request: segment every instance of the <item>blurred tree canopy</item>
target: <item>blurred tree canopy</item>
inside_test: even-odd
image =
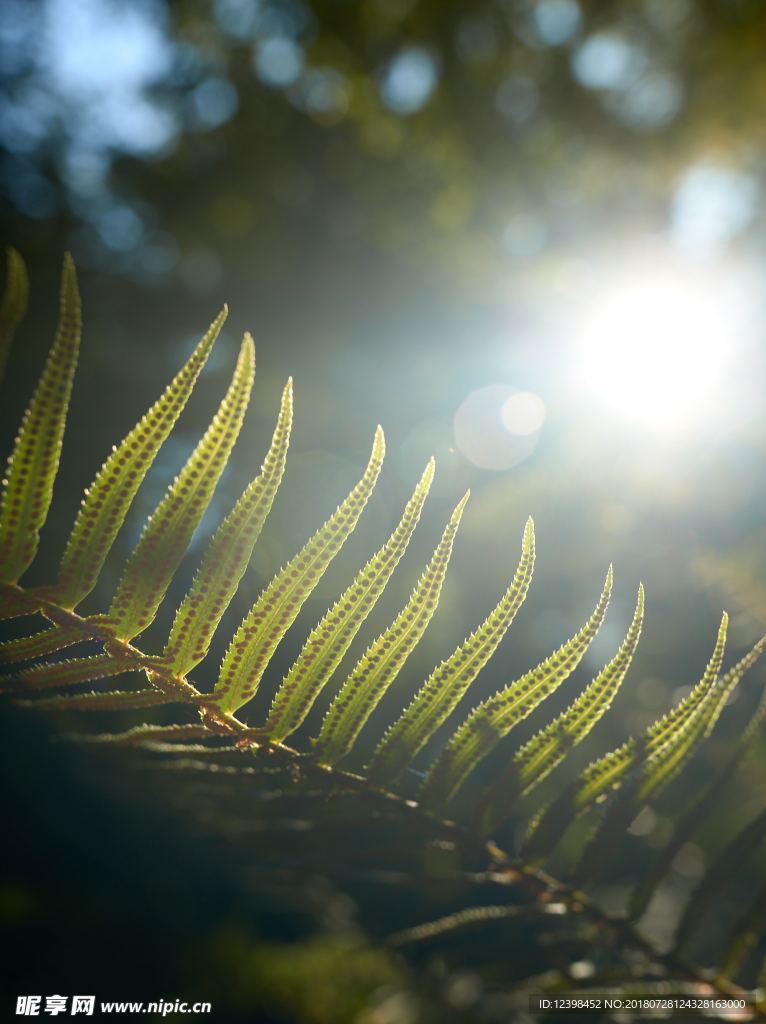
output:
[[[210,289],[239,269],[231,288],[255,273],[277,283],[337,249],[425,270],[470,291],[509,293],[540,273],[548,283],[562,261],[577,259],[589,245],[667,229],[677,244],[711,250],[757,228],[762,174],[762,51],[766,14],[758,0],[644,0],[630,4],[569,0],[439,0],[234,0],[114,3],[109,0],[8,0],[0,17],[3,81],[1,174],[7,198],[6,231],[30,248],[54,222],[82,261],[132,273],[143,281],[177,278],[190,290]]]

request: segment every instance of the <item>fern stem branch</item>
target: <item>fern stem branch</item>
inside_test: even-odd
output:
[[[282,743],[270,739],[229,713],[223,713],[208,694],[201,693],[184,675],[175,674],[159,657],[148,656],[129,641],[117,637],[106,616],[83,617],[73,610],[62,607],[41,588],[30,591],[17,584],[2,582],[0,586],[0,602],[14,609],[24,608],[23,614],[41,614],[52,623],[75,630],[83,639],[102,643],[107,653],[150,662],[145,671],[151,685],[163,693],[197,708],[203,725],[211,735],[230,735],[236,738],[236,746],[259,757],[283,757],[308,777],[319,777],[355,792],[361,799],[389,810],[394,809],[452,841],[469,860],[479,857],[489,858],[489,869],[473,876],[493,884],[517,885],[533,897],[537,906],[563,903],[567,913],[580,915],[598,930],[645,957],[651,964],[662,967],[671,977],[705,986],[718,996],[744,998],[749,994],[730,980],[686,961],[674,951],[662,952],[640,933],[629,918],[609,915],[583,893],[538,870],[524,866],[493,844],[465,827],[442,817],[416,802],[372,785],[367,778],[323,764]],[[495,918],[517,916],[519,908],[494,908],[491,915],[477,907],[474,914],[470,909],[398,934],[389,939],[399,945],[421,940],[478,922],[482,914]],[[759,1008],[755,1011],[758,1019],[766,1019],[766,1013]]]

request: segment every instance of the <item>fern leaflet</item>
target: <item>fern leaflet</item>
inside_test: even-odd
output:
[[[39,541],[39,533],[46,519],[59,463],[65,423],[79,349],[81,329],[81,309],[74,264],[67,254],[63,265],[58,326],[55,339],[39,382],[25,414],[9,460],[0,503],[0,580],[15,583],[35,557]]]
[[[301,652],[277,691],[271,706],[265,728],[270,738],[280,740],[294,732],[304,720],[314,702],[348,649],[353,639],[383,592],[394,570],[404,554],[417,524],[433,478],[435,462],[431,459],[405,508],[399,523],[385,544],[370,559],[347,589],[310,634]]]
[[[313,535],[296,556],[276,575],[263,592],[236,633],[225,655],[211,702],[226,713],[236,711],[253,697],[273,653],[326,569],[353,530],[375,486],[385,453],[385,443],[382,428],[377,427],[370,459],[362,478],[326,523]]]
[[[245,335],[231,385],[207,431],[147,523],[139,542],[128,562],[107,615],[121,640],[129,640],[144,630],[152,621],[195,530],[207,507],[239,432],[248,403],[254,375],[254,350],[251,336]]]
[[[316,742],[316,754],[322,764],[333,765],[350,752],[363,726],[422,636],[435,611],[450,559],[454,539],[469,495],[468,491],[453,511],[428,566],[418,582],[409,600],[392,624],[369,646],[345,681],[328,711]]]
[[[507,771],[503,773],[490,785],[488,793],[482,802],[482,829],[488,832],[507,816],[514,800],[527,794],[565,758],[571,749],[584,739],[610,706],[626,675],[636,650],[642,629],[644,610],[644,590],[641,584],[633,618],[625,638],[614,658],[604,667],[574,702],[553,721],[534,736],[516,752]]]
[[[292,378],[283,391],[280,411],[270,447],[263,464],[261,473],[247,488],[214,535],[204,554],[199,570],[186,597],[177,612],[163,658],[174,673],[184,675],[204,658],[221,618],[232,599],[251,557],[252,551],[268,515],[283,476],[292,425],[293,405]]]
[[[224,307],[196,348],[187,362],[170,383],[162,395],[110,455],[86,491],[61,563],[58,583],[52,590],[52,595],[65,608],[73,609],[91,592],[97,581],[105,560],[122,525],[138,488],[183,409],[225,320],[228,311]]]
[[[601,595],[592,615],[576,635],[536,667],[476,707],[453,735],[427,776],[421,798],[429,804],[440,804],[450,799],[477,765],[517,723],[525,718],[566,680],[576,668],[596,635],[606,613],[612,588],[613,574],[610,565]]]
[[[474,633],[434,670],[397,721],[388,729],[374,753],[368,775],[378,785],[387,784],[401,774],[455,708],[473,681],[492,656],[526,597],[532,577],[535,554],[534,526],[530,517],[525,526],[521,557],[511,583],[498,604]]]
[[[28,296],[28,278],[25,263],[15,248],[8,246],[6,250],[6,281],[2,300],[0,304],[0,382],[3,379],[14,333],[26,312]]]

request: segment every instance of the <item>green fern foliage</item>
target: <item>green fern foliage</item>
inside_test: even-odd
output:
[[[405,509],[398,525],[385,544],[366,564],[353,582],[310,634],[298,658],[291,668],[275,696],[266,722],[265,735],[281,741],[295,731],[304,720],[315,700],[332,675],[364,621],[372,610],[406,549],[417,524],[433,479],[435,464],[431,458]]]
[[[467,491],[453,511],[428,566],[419,580],[409,600],[392,624],[369,647],[346,679],[326,715],[316,745],[317,756],[323,764],[333,765],[349,752],[370,715],[403,666],[423,634],[434,613],[451,556],[453,543],[469,495]]]
[[[58,586],[54,589],[55,600],[64,607],[73,609],[91,592],[96,583],[106,558],[125,519],[133,499],[162,445],[169,435],[188,399],[226,318],[225,308],[215,320],[187,362],[160,397],[125,438],[112,452],[86,492],[61,563]]]
[[[21,662],[36,659],[65,649],[82,640],[84,635],[82,630],[76,625],[68,626],[54,626],[28,637],[24,637],[7,641],[0,643],[0,660],[8,663]]]
[[[204,658],[222,616],[232,599],[249,562],[253,549],[271,508],[283,476],[291,432],[293,411],[293,379],[289,379],[283,391],[279,415],[269,450],[264,461],[260,475],[247,487],[234,507],[213,536],[191,588],[177,612],[163,657],[175,674],[184,675]]]
[[[25,264],[17,250],[9,246],[6,250],[6,279],[2,300],[0,300],[0,383],[3,379],[15,330],[25,315],[28,298],[29,282]]]
[[[610,792],[617,789],[629,778],[632,783],[628,795],[613,806],[629,808],[623,815],[632,820],[646,801],[659,792],[683,766],[703,739],[710,733],[729,695],[747,670],[757,661],[766,645],[766,637],[762,639],[722,677],[718,677],[725,641],[727,618],[724,614],[715,647],[701,680],[690,694],[668,713],[651,725],[640,739],[631,738],[619,747],[591,763],[577,780],[533,822],[523,848],[526,857],[533,859],[543,858],[554,847],[574,819],[602,800]],[[601,835],[606,835],[609,827],[605,824]]]
[[[422,799],[429,804],[441,804],[452,798],[473,770],[519,722],[525,718],[566,680],[579,664],[598,631],[605,616],[612,590],[613,573],[610,565],[601,595],[593,613],[581,629],[566,643],[536,667],[475,708],[453,735],[430,771],[422,790]]]
[[[473,681],[492,656],[525,599],[532,579],[535,553],[533,521],[529,518],[523,536],[521,557],[512,581],[499,603],[476,631],[432,672],[409,706],[387,731],[374,753],[370,768],[370,778],[378,784],[388,784],[401,774],[455,708]]]
[[[716,810],[727,789],[742,763],[756,748],[762,731],[766,725],[766,688],[756,712],[739,738],[729,758],[692,805],[674,824],[673,834],[659,852],[652,867],[644,876],[631,895],[630,914],[633,919],[640,918],[648,906],[655,891],[667,874],[680,850],[697,832]]]
[[[50,665],[46,664],[37,664],[18,673],[18,679],[27,689],[39,689],[72,686],[83,683],[110,677],[132,671],[137,671],[144,665],[149,664],[151,659],[117,655],[102,654],[93,656],[63,660]]]
[[[37,551],[40,530],[45,522],[50,504],[62,446],[65,423],[79,350],[81,327],[81,309],[74,264],[68,255],[63,266],[58,325],[54,344],[36,390],[25,413],[4,478],[0,506],[0,581],[16,582],[33,560]]]
[[[515,800],[525,795],[549,774],[590,731],[611,705],[627,673],[638,645],[644,618],[644,588],[640,584],[634,616],[624,640],[614,657],[594,678],[590,684],[570,706],[548,725],[535,735],[516,752],[507,771],[491,784],[482,802],[482,828],[489,832],[507,816]]]
[[[252,338],[245,333],[228,390],[206,431],[147,522],[105,611],[87,616],[77,610],[85,596],[99,597],[104,567],[143,480],[186,406],[227,315],[225,306],[166,389],[106,460],[87,490],[64,550],[57,581],[36,589],[24,586],[51,503],[80,341],[80,299],[72,260],[65,257],[56,337],[12,448],[0,504],[0,619],[35,619],[27,634],[0,643],[0,658],[17,671],[0,679],[4,691],[23,695],[18,703],[46,712],[121,714],[163,707],[161,722],[133,718],[128,728],[78,737],[95,744],[142,748],[188,769],[203,759],[216,772],[220,756],[245,759],[242,777],[286,769],[293,781],[309,777],[325,797],[344,787],[368,799],[371,808],[392,807],[434,838],[433,848],[482,850],[488,870],[470,877],[494,886],[523,884],[535,894],[534,913],[573,912],[622,939],[666,974],[684,965],[675,953],[663,954],[632,929],[681,848],[709,817],[766,724],[766,696],[720,772],[692,804],[631,894],[630,918],[613,920],[571,882],[586,887],[602,876],[632,821],[689,764],[714,728],[733,691],[766,648],[766,636],[723,672],[728,619],[724,613],[714,648],[697,686],[640,736],[629,738],[573,776],[561,771],[571,751],[592,734],[618,695],[636,654],[644,618],[644,589],[639,586],[632,622],[615,654],[554,720],[542,721],[530,739],[508,752],[508,735],[576,672],[605,619],[614,583],[611,565],[594,610],[579,630],[556,651],[460,717],[460,704],[505,637],[530,592],[536,554],[533,520],[526,520],[518,563],[506,591],[482,623],[419,684],[407,706],[384,722],[384,700],[436,614],[468,493],[458,501],[425,568],[399,614],[367,647],[343,680],[338,669],[406,554],[434,479],[435,465],[430,459],[393,529],[310,632],[293,663],[269,693],[271,706],[262,721],[247,723],[240,713],[268,678],[275,652],[362,516],[382,471],[386,446],[381,426],[376,429],[370,456],[361,478],[332,514],[263,589],[230,639],[212,691],[190,677],[228,627],[225,619],[269,516],[278,503],[293,428],[293,379],[285,385],[270,443],[260,469],[205,545],[194,576],[155,653],[136,640],[157,618],[240,434],[254,382],[255,354]],[[705,875],[678,931],[677,948],[682,948],[749,850],[766,838],[763,812],[727,847]],[[522,906],[484,903],[400,932],[396,944],[429,942],[451,930],[524,916]],[[27,277],[22,259],[11,249],[0,315],[0,376],[26,305]],[[590,840],[579,849],[580,867],[566,885],[538,872],[577,818],[599,813]],[[729,940],[724,963],[737,972],[757,940],[761,921],[750,908]],[[529,818],[518,857],[505,853],[490,840],[511,816]],[[303,751],[286,743],[316,716],[318,698],[329,690],[329,708]],[[737,988],[731,981],[689,965],[684,979],[730,993]],[[521,803],[547,776],[554,795],[543,809]],[[460,793],[470,810],[461,824],[440,817],[442,810]],[[473,772],[495,751],[505,766],[478,784]],[[368,766],[362,766],[359,739],[365,731],[374,749]],[[426,775],[416,801],[410,796],[421,758]],[[439,746],[442,727],[450,737]]]
[[[72,695],[48,697],[32,701],[20,700],[21,705],[47,711],[90,711],[94,712],[109,711],[123,711],[147,708],[174,702],[172,698],[152,687],[140,690],[112,691],[94,691]]]
[[[382,428],[377,426],[371,455],[363,476],[330,518],[312,537],[295,557],[274,577],[243,622],[233,639],[224,658],[213,696],[220,709],[225,712],[236,711],[253,697],[274,651],[331,562],[353,530],[373,490],[382,466],[385,450],[385,443]]]
[[[239,433],[249,400],[255,369],[255,356],[252,338],[245,336],[231,385],[207,431],[147,523],[138,545],[129,560],[108,613],[118,638],[129,640],[144,630],[152,621],[194,532],[207,507]]]

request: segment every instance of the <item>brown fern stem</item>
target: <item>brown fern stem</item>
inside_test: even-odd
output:
[[[250,728],[232,714],[224,714],[184,676],[175,674],[157,658],[151,658],[132,643],[116,637],[105,616],[84,617],[55,603],[55,590],[45,588],[29,591],[16,584],[0,583],[0,608],[4,601],[13,609],[24,607],[27,615],[41,614],[52,623],[75,629],[84,639],[100,642],[109,654],[151,660],[151,667],[145,669],[150,684],[175,700],[195,706],[205,727],[214,735],[236,736],[238,746],[259,756],[283,757],[308,777],[318,777],[358,794],[361,799],[382,808],[395,809],[409,819],[425,824],[439,835],[450,840],[468,857],[486,856],[490,862],[487,871],[474,877],[496,884],[520,886],[542,907],[555,903],[563,904],[568,914],[581,915],[600,933],[641,954],[672,977],[705,986],[713,996],[747,998],[750,994],[731,981],[685,960],[674,951],[660,952],[639,932],[629,918],[609,915],[584,893],[544,873],[516,862],[510,855],[462,825],[433,813],[416,802],[374,786],[362,776],[324,765],[284,744],[272,741],[259,730]],[[759,1005],[754,1011],[755,1018],[766,1020],[766,1010]],[[464,926],[465,914],[455,916],[456,927]],[[433,933],[449,930],[444,920]]]

